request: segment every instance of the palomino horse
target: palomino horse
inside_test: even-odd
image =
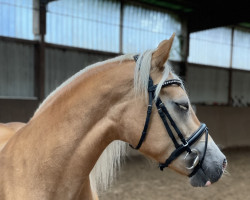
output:
[[[11,137],[21,128],[25,125],[25,123],[17,122],[10,122],[12,123],[8,123],[4,124],[0,123],[0,151],[1,151]]]
[[[156,50],[149,50],[137,57],[133,55],[125,55],[90,66],[81,71],[64,83],[47,97],[27,124],[20,129],[7,143],[0,153],[0,200],[18,200],[51,199],[56,200],[81,199],[88,200],[97,199],[96,192],[102,187],[107,187],[115,173],[114,169],[119,167],[120,159],[125,155],[127,143],[136,148],[143,154],[160,163],[161,169],[168,166],[172,169],[182,174],[190,177],[190,181],[193,186],[207,186],[219,180],[226,166],[226,161],[225,157],[215,144],[209,135],[205,124],[200,123],[193,111],[181,80],[176,76],[169,66],[165,65],[168,58],[174,36],[162,42]]]

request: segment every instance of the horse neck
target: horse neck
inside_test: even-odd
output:
[[[17,166],[21,164],[22,157],[27,161],[22,179],[26,185],[30,177],[40,177],[31,181],[32,185],[41,184],[58,193],[64,194],[69,191],[72,195],[78,194],[84,183],[89,184],[89,175],[98,158],[109,143],[118,138],[116,121],[120,111],[119,107],[127,101],[128,95],[132,94],[134,65],[131,61],[124,61],[121,65],[119,62],[106,64],[91,70],[87,73],[84,73],[59,91],[48,101],[48,105],[41,107],[36,115],[32,118],[28,124],[18,135],[19,140],[14,140],[17,149],[23,146],[27,147],[21,156],[20,154],[14,165]],[[21,141],[20,137],[24,138]]]

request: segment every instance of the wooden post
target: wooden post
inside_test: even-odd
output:
[[[122,54],[123,52],[123,26],[124,10],[124,0],[121,0],[120,9],[120,28],[119,33],[120,31],[119,40],[119,53]]]
[[[229,73],[228,88],[228,105],[231,106],[232,106],[233,101],[232,94],[232,75],[233,71],[232,66],[233,50],[234,38],[234,27],[232,27],[231,34],[231,42],[230,57]]]
[[[35,91],[34,92],[39,101],[42,101],[45,97],[45,42],[44,38],[46,33],[46,8],[47,2],[42,0],[33,0],[33,10],[34,8],[33,15],[33,32],[35,36],[35,38],[38,42],[35,46],[35,63],[35,87]]]
[[[182,20],[181,25],[182,25],[181,32],[180,42],[181,48],[180,46],[181,54],[180,71],[180,75],[184,81],[185,81],[187,77],[186,76],[187,67],[189,51],[189,36],[188,25],[188,21],[186,20]]]

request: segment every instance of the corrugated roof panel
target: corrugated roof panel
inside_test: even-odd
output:
[[[148,49],[156,48],[159,43],[163,40],[167,39],[175,32],[177,36],[174,41],[173,47],[171,52],[170,59],[175,60],[181,60],[180,51],[180,42],[179,37],[181,30],[181,24],[179,19],[165,12],[157,11],[144,8],[132,5],[125,5],[124,10],[124,16],[123,39],[123,52],[127,53],[132,52],[138,53],[144,51]]]

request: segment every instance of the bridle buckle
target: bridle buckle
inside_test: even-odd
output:
[[[185,147],[189,146],[189,142],[188,144],[187,140],[185,144],[183,144],[183,147]]]

